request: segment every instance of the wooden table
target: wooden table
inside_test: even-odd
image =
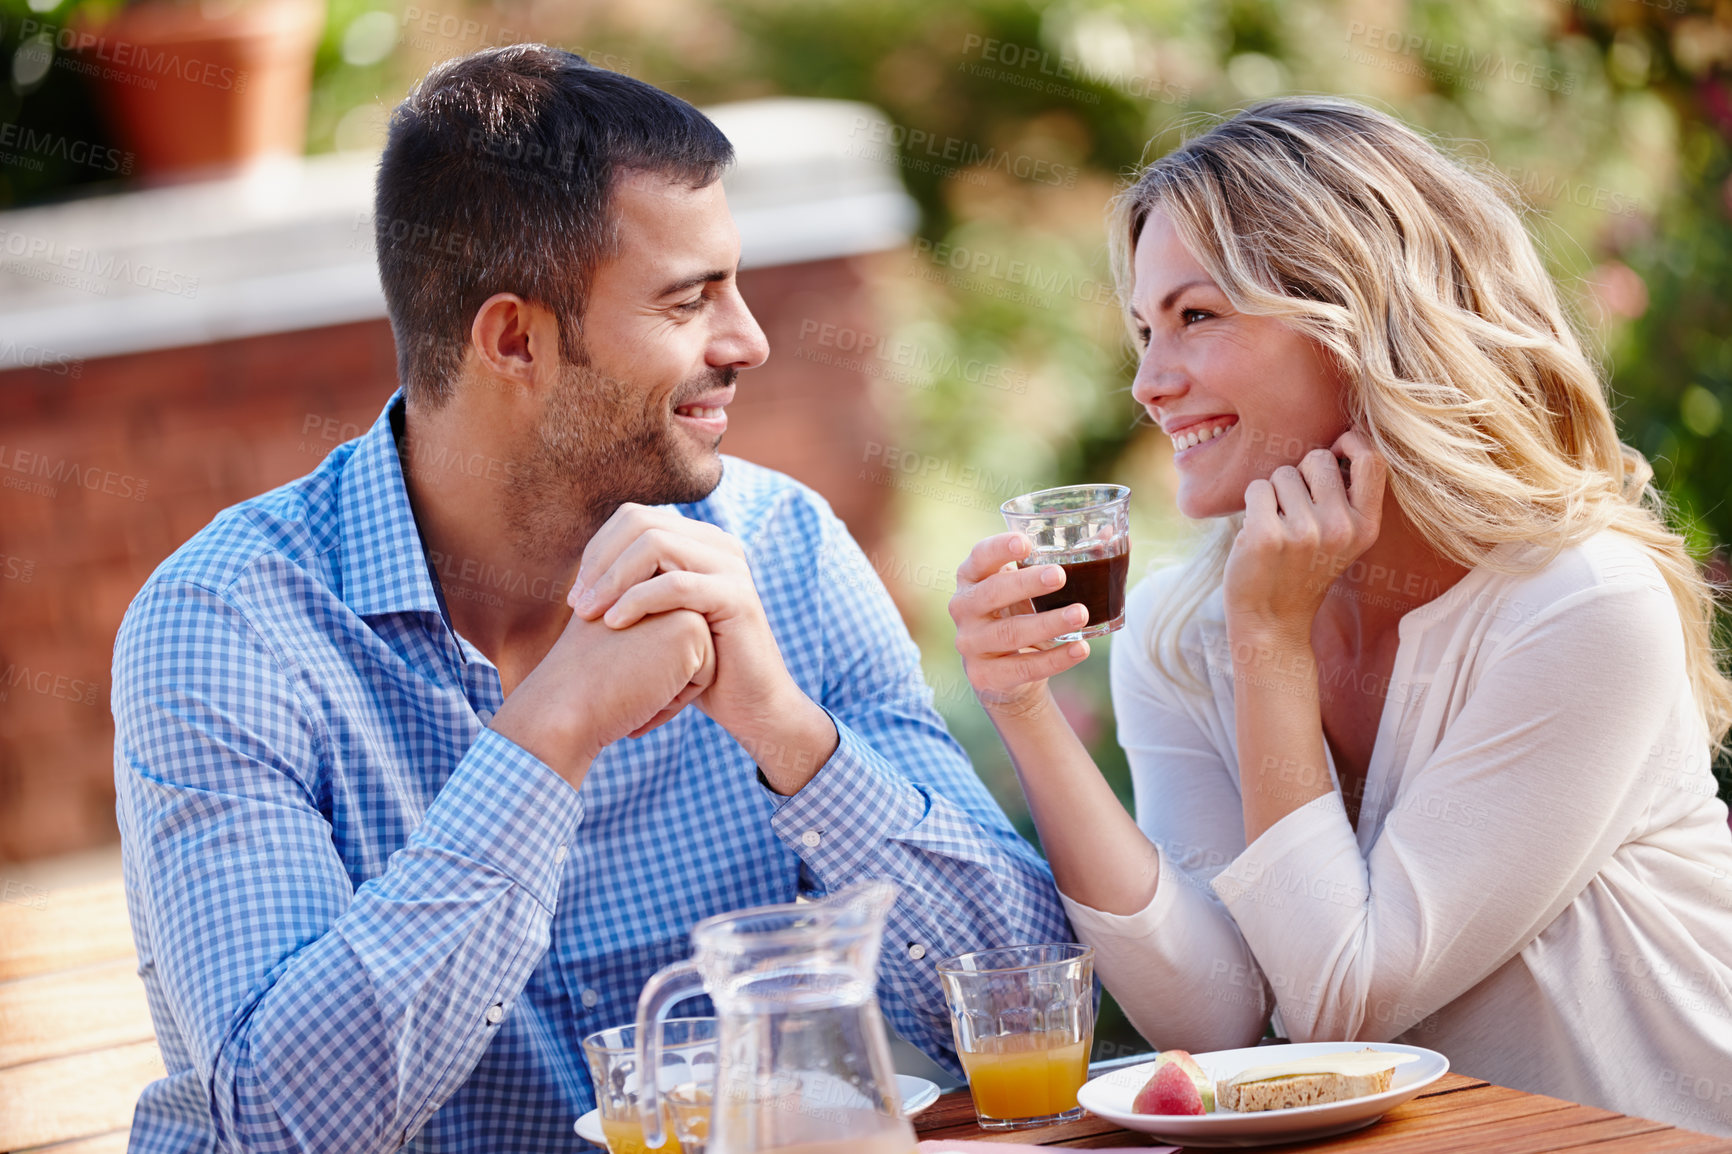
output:
[[[117,876],[112,881],[54,891],[10,881],[0,886],[0,1151],[30,1151],[42,1146],[56,1154],[123,1154],[135,1103],[143,1086],[165,1074],[136,960],[122,884]]]
[[[1661,1150],[1673,1154],[1732,1154],[1732,1141],[1554,1098],[1513,1090],[1451,1072],[1415,1098],[1399,1106],[1366,1130],[1330,1138],[1261,1148],[1276,1154],[1296,1154],[1301,1151],[1352,1151],[1361,1154],[1527,1154],[1576,1150],[1584,1154],[1629,1154]],[[1083,1149],[1111,1146],[1163,1145],[1149,1136],[1127,1131],[1093,1116],[1057,1126],[1013,1132],[984,1132],[977,1127],[969,1094],[963,1089],[948,1093],[914,1120],[919,1138],[1000,1141]]]

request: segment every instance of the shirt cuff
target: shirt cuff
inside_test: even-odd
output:
[[[1254,952],[1272,942],[1317,940],[1319,924],[1339,920],[1328,913],[1328,905],[1359,911],[1369,897],[1364,864],[1340,794],[1334,790],[1297,808],[1275,823],[1212,880],[1211,886],[1233,916]]]
[[[1060,893],[1060,901],[1079,940],[1103,951],[1149,939],[1164,926],[1171,930],[1169,916],[1176,899],[1176,888],[1170,882],[1181,875],[1181,871],[1171,865],[1156,846],[1156,852],[1160,858],[1157,868],[1158,881],[1154,895],[1142,909],[1124,916],[1102,911]]]
[[[865,742],[845,724],[835,721],[839,744],[826,765],[796,794],[782,798],[772,818],[772,831],[801,858],[827,886],[834,879],[854,877],[885,840],[907,833],[924,818],[930,805],[927,796],[908,780],[883,770]]]
[[[554,909],[571,842],[584,813],[579,793],[536,757],[495,731],[483,728],[429,808],[409,845],[438,848],[487,865],[513,879],[550,911]]]

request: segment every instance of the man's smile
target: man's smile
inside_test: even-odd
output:
[[[727,429],[727,418],[725,407],[733,400],[735,389],[731,384],[723,388],[710,390],[674,408],[675,418],[695,432],[710,436],[721,436]]]

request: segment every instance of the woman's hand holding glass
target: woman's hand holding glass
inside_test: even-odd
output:
[[[1067,576],[1059,564],[1017,566],[1033,546],[1021,533],[1007,532],[980,541],[957,570],[958,588],[948,607],[958,630],[956,641],[969,681],[1007,748],[1061,893],[1093,908],[1125,916],[1143,908],[1153,895],[1159,876],[1159,857],[1096,767],[1090,755],[1053,702],[1047,679],[1081,663],[1091,651],[1085,639],[1052,646],[1052,639],[1085,625],[1088,611],[1080,603],[1035,613],[1030,598],[1062,589]]]
[[[1066,574],[1058,564],[1018,568],[1017,561],[1027,556],[1032,545],[1022,534],[1006,532],[985,539],[976,545],[957,571],[958,587],[948,606],[957,629],[956,644],[972,689],[990,715],[1015,716],[1038,710],[1048,700],[1047,679],[1080,663],[1089,655],[1088,641],[1076,641],[1057,647],[1045,647],[1044,642],[1085,625],[1088,619],[1087,609],[1078,603],[1036,614],[1030,599],[1053,592],[1063,586]]]

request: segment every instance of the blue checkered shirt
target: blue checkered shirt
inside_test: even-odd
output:
[[[142,1092],[132,1129],[132,1151],[460,1151],[470,1154],[589,1149],[572,1127],[594,1100],[579,1041],[589,1032],[633,1020],[638,989],[655,969],[688,955],[692,924],[715,913],[821,893],[863,876],[888,877],[900,885],[880,970],[880,995],[893,1027],[955,1071],[935,959],[974,948],[1070,937],[1047,867],[1013,831],[932,709],[915,648],[874,571],[822,499],[781,474],[729,458],[718,490],[679,512],[721,526],[743,543],[789,673],[834,718],[841,744],[821,772],[792,799],[765,789],[749,756],[716,724],[691,707],[646,737],[609,746],[577,790],[487,725],[503,699],[497,669],[451,627],[441,596],[512,584],[511,573],[428,563],[407,498],[392,425],[400,394],[366,435],[337,448],[308,476],[226,511],[159,567],[130,607],[116,643],[113,699],[118,807],[131,924],[167,1074]]]

